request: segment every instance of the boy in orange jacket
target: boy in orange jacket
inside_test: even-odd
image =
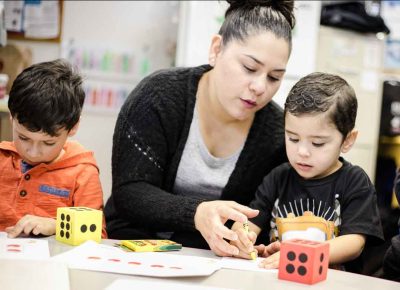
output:
[[[13,142],[0,142],[0,231],[6,231],[11,238],[23,235],[55,235],[56,227],[55,217],[58,207],[73,206],[84,206],[101,210],[103,206],[103,197],[98,168],[92,152],[85,150],[78,142],[66,141],[68,137],[73,136],[77,131],[85,96],[82,86],[82,79],[72,68],[68,63],[62,60],[57,60],[33,65],[26,69],[16,78],[10,91],[8,105],[11,115]],[[102,236],[106,237],[104,219]]]

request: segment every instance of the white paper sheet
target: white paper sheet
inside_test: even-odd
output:
[[[107,272],[147,276],[160,277],[209,276],[220,268],[219,260],[215,259],[192,256],[175,255],[170,253],[164,253],[150,252],[144,253],[126,252],[116,247],[96,243],[92,241],[88,241],[83,244],[69,251],[53,257],[54,260],[66,262],[70,268]]]
[[[223,257],[221,260],[221,268],[252,271],[263,272],[273,272],[271,273],[277,272],[277,269],[267,269],[261,268],[258,266],[260,263],[264,258],[259,257],[255,260],[249,260],[237,258],[229,257]]]
[[[0,289],[25,290],[70,290],[69,279],[69,273],[66,265],[49,260],[44,261],[42,260],[11,260],[0,260]]]
[[[11,239],[4,237],[4,233],[1,233],[2,237],[0,240],[0,259],[7,259],[22,260],[20,259],[28,260],[32,259],[37,260],[42,260],[49,259],[50,257],[48,242],[47,240],[36,239],[24,238],[17,238]]]
[[[224,288],[201,286],[191,285],[183,283],[177,283],[166,281],[161,282],[153,281],[128,280],[128,279],[117,279],[104,290],[109,290],[132,289],[140,289],[163,290],[235,290],[231,288]]]

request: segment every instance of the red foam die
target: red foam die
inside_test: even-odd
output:
[[[298,282],[306,284],[313,284],[326,279],[329,262],[329,243],[325,242],[320,242],[298,239],[292,239],[281,242],[281,244],[278,277],[280,279]]]

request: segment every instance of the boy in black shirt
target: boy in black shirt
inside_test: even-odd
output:
[[[383,264],[383,272],[384,270],[383,278],[392,280],[400,282],[400,219],[399,222],[399,234],[391,238],[391,244],[386,253],[384,257]],[[397,171],[395,182],[394,190],[396,194],[397,200],[400,204],[400,168]]]
[[[339,154],[348,152],[354,144],[358,133],[354,128],[357,110],[357,102],[354,91],[348,83],[338,76],[324,73],[313,73],[298,81],[288,95],[285,105],[285,130],[286,152],[290,162],[277,167],[266,176],[257,191],[254,199],[249,206],[260,211],[258,216],[249,221],[250,232],[246,233],[241,224],[236,223],[231,227],[238,233],[239,239],[232,243],[240,249],[239,257],[250,258],[250,254],[254,249],[253,244],[260,233],[268,233],[272,244],[266,247],[262,246],[256,247],[259,253],[266,258],[261,263],[264,268],[277,268],[279,263],[279,241],[292,238],[300,238],[321,241],[330,240],[330,265],[336,265],[356,259],[361,253],[367,241],[384,239],[376,201],[376,192],[366,173],[359,166],[354,166],[342,158]]]

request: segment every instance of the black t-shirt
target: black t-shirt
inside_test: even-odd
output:
[[[391,239],[391,245],[388,249],[384,257],[383,263],[383,267],[384,273],[383,278],[392,280],[400,282],[400,235],[397,235]],[[400,219],[399,222],[400,224]]]
[[[270,240],[277,238],[276,217],[286,218],[289,213],[293,213],[295,217],[302,216],[305,211],[311,212],[316,216],[323,218],[334,223],[337,236],[348,234],[364,234],[367,238],[367,243],[374,243],[383,241],[383,233],[377,205],[375,189],[367,175],[360,167],[354,166],[340,157],[340,160],[344,164],[338,171],[324,178],[308,180],[304,179],[287,163],[280,165],[264,178],[263,182],[258,188],[254,199],[249,207],[260,210],[259,215],[250,220],[261,228],[264,235],[269,233]]]

